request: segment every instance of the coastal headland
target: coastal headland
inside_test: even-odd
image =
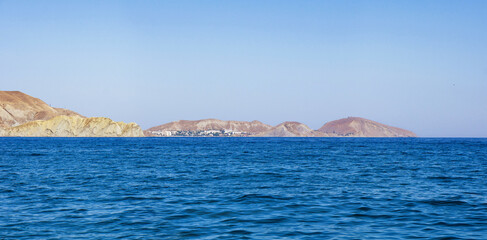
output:
[[[0,91],[0,136],[37,137],[418,137],[415,133],[408,130],[390,126],[367,119],[356,117],[349,117],[325,123],[321,128],[314,130],[302,123],[289,121],[273,126],[255,120],[250,122],[244,121],[227,121],[215,119],[191,120],[181,120],[152,127],[144,131],[135,123],[116,122],[106,117],[86,117],[69,109],[54,108],[38,98],[33,97],[19,91]]]

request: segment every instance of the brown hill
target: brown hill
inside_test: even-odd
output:
[[[416,134],[410,131],[395,127],[393,127],[370,120],[362,118],[356,117],[351,117],[332,121],[327,123],[319,129],[317,131],[328,134],[331,136],[345,137],[417,137]]]
[[[263,123],[259,121],[254,121],[250,122],[244,121],[227,121],[215,119],[206,119],[202,120],[181,120],[173,122],[150,128],[145,131],[146,136],[151,136],[158,135],[154,133],[165,131],[181,131],[186,132],[209,131],[230,131],[234,132],[245,133],[249,135],[254,135],[263,132],[272,128],[272,126]]]
[[[257,135],[257,136],[262,137],[326,137],[329,135],[324,133],[316,131],[313,130],[306,125],[298,122],[285,122],[278,125],[267,131]]]
[[[54,108],[50,106],[43,101],[18,91],[0,91],[0,126],[5,128],[13,126],[17,126],[35,120],[47,120],[59,115],[74,116],[82,116],[77,113],[66,109],[58,108]]]

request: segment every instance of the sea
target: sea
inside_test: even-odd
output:
[[[423,138],[0,138],[0,239],[446,239],[487,239],[487,139]]]

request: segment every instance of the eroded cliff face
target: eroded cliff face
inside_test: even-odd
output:
[[[317,131],[327,134],[331,136],[344,137],[418,137],[415,133],[401,128],[393,127],[370,120],[362,118],[356,117],[350,117],[329,122],[319,129]]]
[[[284,122],[274,127],[267,131],[257,135],[255,136],[262,137],[328,137],[328,135],[324,133],[323,133],[313,130],[306,125],[298,122]]]
[[[43,101],[18,91],[0,91],[0,127],[6,128],[19,125],[36,120],[47,120],[59,115],[72,116],[82,116],[77,113],[66,109],[58,108],[54,108],[50,106]]]
[[[110,119],[101,117],[95,118],[86,118],[75,112],[65,109],[51,107],[43,101],[18,91],[0,91],[0,136],[44,137],[144,137],[143,133],[140,127],[134,123],[115,122]]]
[[[116,122],[108,118],[101,117],[87,118],[76,116],[58,116],[48,120],[39,120],[26,123],[18,126],[5,129],[4,135],[7,136],[34,137],[143,137],[144,135],[140,127],[134,123],[130,123]]]

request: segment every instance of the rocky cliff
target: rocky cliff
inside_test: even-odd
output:
[[[39,120],[33,121],[17,126],[5,129],[5,136],[38,137],[143,137],[144,135],[140,127],[134,123],[115,122],[108,118],[101,117],[87,118],[76,116],[58,116],[48,120]]]
[[[319,129],[317,131],[327,134],[331,136],[344,137],[417,137],[416,134],[410,131],[395,127],[393,127],[370,120],[362,118],[356,117],[351,117],[332,121],[327,123]]]
[[[306,125],[298,122],[284,122],[262,133],[255,135],[261,137],[328,137],[328,134],[327,134],[313,130]]]
[[[59,115],[72,116],[82,116],[77,113],[66,109],[58,108],[54,108],[50,106],[43,101],[18,91],[0,91],[0,127],[6,128],[19,125],[36,120],[47,120]]]
[[[48,137],[144,137],[143,133],[140,127],[134,123],[115,122],[110,119],[101,117],[95,118],[86,118],[75,112],[66,109],[58,108],[53,108],[43,101],[18,91],[0,91],[0,136]]]
[[[213,131],[231,132],[238,133],[242,133],[246,135],[254,135],[268,130],[273,127],[258,121],[247,122],[245,121],[227,121],[215,119],[205,119],[203,120],[197,120],[193,121],[185,120],[181,120],[165,124],[148,129],[144,132],[148,136],[156,136],[162,132],[190,132]]]

